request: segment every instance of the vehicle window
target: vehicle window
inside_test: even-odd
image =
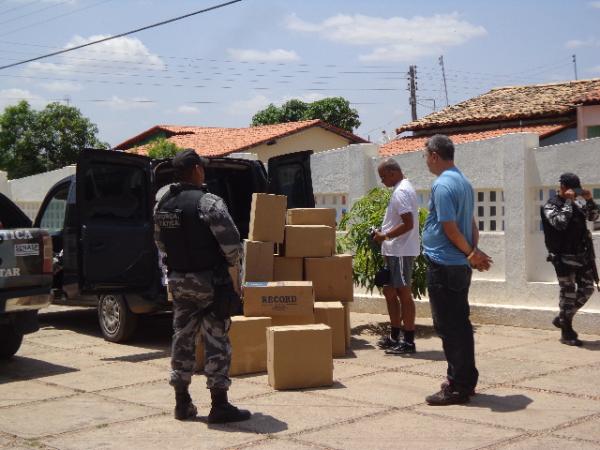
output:
[[[285,195],[288,197],[288,207],[293,207],[293,205],[303,205],[309,203],[304,188],[304,167],[300,164],[292,164],[287,166],[278,168],[275,174],[270,174],[275,186],[277,186],[278,194]]]
[[[57,231],[62,230],[64,223],[67,200],[67,196],[69,188],[69,184],[57,190],[54,194],[46,206],[40,221],[40,227],[53,231]]]
[[[84,199],[85,205],[84,214],[88,219],[101,218],[119,219],[125,221],[137,221],[145,218],[147,196],[144,170],[140,168],[110,164],[96,164],[87,170],[83,177],[84,189]]]

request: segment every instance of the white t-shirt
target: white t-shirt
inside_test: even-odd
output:
[[[408,232],[382,243],[382,255],[387,256],[418,256],[420,252],[419,231],[419,220],[417,198],[416,192],[412,185],[407,179],[404,179],[395,186],[385,214],[381,230],[386,233],[403,223],[401,215],[410,212],[413,217],[413,228]]]

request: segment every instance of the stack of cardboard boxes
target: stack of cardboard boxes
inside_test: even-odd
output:
[[[234,317],[230,334],[232,345],[232,375],[268,370],[270,385],[277,389],[323,386],[333,383],[333,369],[332,356],[343,356],[349,344],[350,330],[348,302],[353,301],[352,256],[335,254],[335,210],[326,208],[296,209],[286,210],[287,197],[265,194],[253,194],[249,237],[244,243],[243,283],[244,317]],[[262,338],[258,335],[262,326]]]

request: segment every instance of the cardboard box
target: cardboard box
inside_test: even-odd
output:
[[[279,281],[277,282],[249,282],[244,284],[244,315],[248,317],[265,316],[273,317],[278,316],[305,316],[313,314],[314,298],[312,282],[308,281]]]
[[[333,208],[295,208],[287,210],[286,223],[288,225],[324,225],[329,226],[335,229],[336,227],[336,210]]]
[[[313,282],[316,301],[336,301],[349,302],[353,301],[354,293],[353,289],[354,285],[352,277],[352,256],[343,254],[322,258],[307,258],[304,260],[305,264],[305,279]]]
[[[274,256],[273,265],[273,281],[303,281],[303,275],[304,263],[303,258],[295,257]]]
[[[252,197],[248,240],[282,243],[284,239],[284,231],[286,215],[287,201],[287,196],[259,193],[254,193]]]
[[[229,334],[232,350],[231,362],[229,375],[234,376],[262,372],[267,371],[267,358],[266,329],[272,325],[270,317],[255,317],[233,316]],[[204,346],[201,339],[197,339],[196,352],[196,359],[197,369],[203,370],[204,364]]]
[[[311,314],[298,316],[278,316],[272,317],[271,326],[278,326],[299,325],[316,324],[314,313],[311,312]]]
[[[346,337],[345,314],[344,305],[340,302],[316,302],[314,307],[315,323],[319,323],[327,325],[332,329],[332,353],[334,357],[340,357],[346,355]]]
[[[274,242],[262,242],[258,241],[244,240],[244,258],[243,262],[244,268],[244,282],[251,281],[273,281]]]
[[[321,324],[303,325],[272,327],[267,328],[267,360],[268,382],[274,389],[287,389],[329,386],[333,384],[333,363],[331,351],[331,327]]]
[[[284,254],[287,257],[323,257],[332,256],[335,251],[336,239],[335,230],[330,227],[322,225],[285,225],[285,231]]]
[[[345,328],[346,348],[350,350],[351,344],[351,334],[352,328],[351,330],[350,309],[350,305],[347,303],[343,303],[344,310],[345,316]]]

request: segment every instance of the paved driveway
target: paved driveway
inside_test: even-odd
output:
[[[348,449],[527,448],[600,448],[600,336],[584,335],[585,348],[573,348],[558,344],[558,332],[487,325],[476,326],[476,347],[481,380],[478,393],[468,405],[435,408],[424,404],[424,397],[438,389],[445,369],[440,342],[425,319],[418,321],[417,354],[410,357],[386,356],[373,345],[387,323],[384,315],[352,314],[353,325],[352,354],[335,360],[334,387],[299,391],[274,391],[268,386],[265,374],[235,378],[231,391],[233,402],[254,412],[252,420],[234,425],[208,426],[204,416],[195,422],[177,422],[172,418],[173,394],[166,381],[169,363],[170,315],[144,318],[134,341],[127,345],[111,344],[101,339],[94,310],[53,308],[41,315],[42,331],[27,337],[17,357],[0,364],[0,448],[118,449],[246,448],[285,449],[324,448]],[[203,416],[208,415],[209,396],[200,374],[192,385],[192,394]]]

